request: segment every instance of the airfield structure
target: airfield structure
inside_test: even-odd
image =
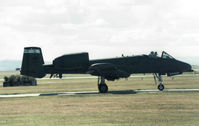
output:
[[[3,87],[16,86],[36,86],[37,84],[37,82],[35,78],[26,76],[15,75],[11,75],[10,77],[5,76],[4,78]]]

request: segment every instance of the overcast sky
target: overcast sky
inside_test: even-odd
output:
[[[199,57],[199,6],[199,0],[0,0],[0,60],[13,59],[21,60],[24,46],[38,46],[42,48],[44,59],[50,61],[63,54],[78,52],[89,52],[90,58],[96,58],[122,56],[120,54],[128,55],[149,53],[152,50],[160,51],[164,50],[175,57]]]

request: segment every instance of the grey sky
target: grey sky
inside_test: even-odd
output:
[[[122,53],[126,55],[149,53],[151,50],[155,50],[159,51],[164,50],[176,57],[199,57],[198,48],[199,50],[199,1],[197,0],[0,0],[0,60],[11,59],[22,59],[23,49],[26,46],[38,46],[42,48],[45,59],[49,61],[54,59],[57,56],[67,53],[79,52],[80,51],[89,52],[90,58],[100,58],[105,57],[120,56]]]

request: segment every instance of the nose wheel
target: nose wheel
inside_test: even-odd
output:
[[[158,87],[156,87],[160,90],[158,91],[163,91],[164,89],[164,85],[162,83],[162,79],[161,74],[154,73],[153,76],[154,74],[154,80],[156,85],[157,83],[156,77],[158,79],[159,83]]]
[[[162,91],[164,90],[164,86],[161,82],[158,86],[158,88],[161,92]]]
[[[106,85],[104,77],[98,77],[98,87],[99,93],[107,93],[108,91],[108,86]]]

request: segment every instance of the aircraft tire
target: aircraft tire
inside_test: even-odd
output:
[[[108,91],[108,86],[105,84],[100,84],[98,88],[99,88],[99,92],[102,93],[107,93]]]
[[[159,91],[163,91],[164,89],[164,85],[160,83],[158,86]]]

